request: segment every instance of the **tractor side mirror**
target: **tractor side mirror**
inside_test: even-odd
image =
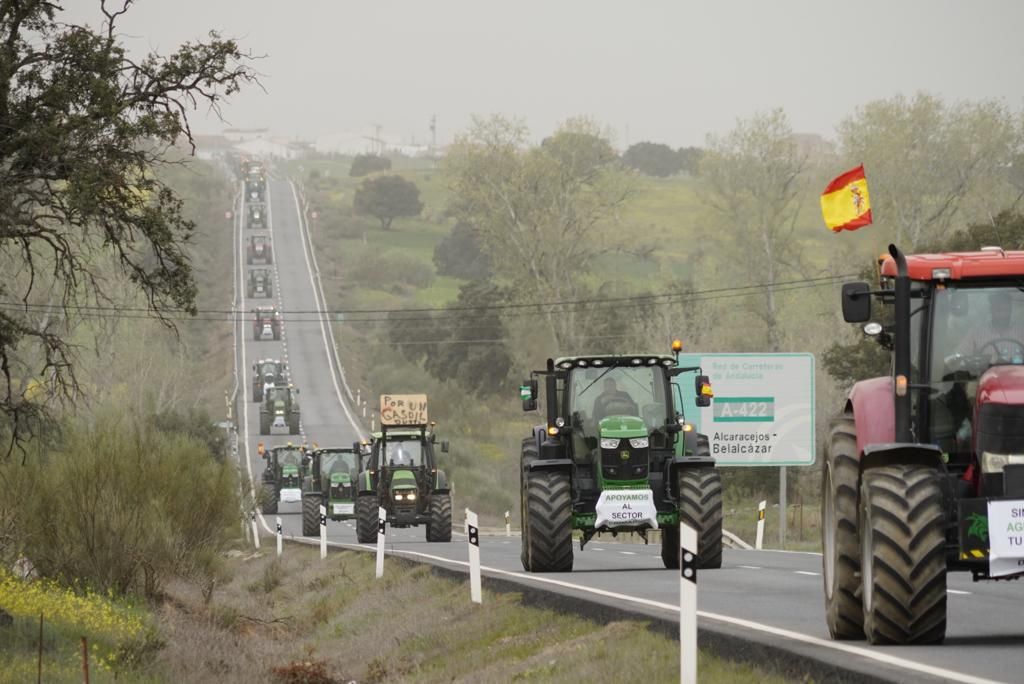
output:
[[[698,375],[695,381],[696,399],[696,406],[701,407],[707,407],[711,405],[711,401],[714,396],[709,377],[705,375]]]
[[[450,449],[450,445],[448,441],[446,440],[441,442],[441,449],[442,453],[449,453]]]
[[[842,309],[844,320],[849,323],[860,323],[868,321],[871,315],[870,286],[865,282],[843,283],[842,290]]]
[[[522,402],[523,410],[527,412],[536,410],[538,406],[537,397],[539,387],[539,383],[535,378],[524,381],[520,388],[520,394]]]

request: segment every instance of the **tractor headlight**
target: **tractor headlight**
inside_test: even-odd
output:
[[[393,496],[395,500],[400,501],[404,500],[404,496],[402,492],[395,491]]]
[[[620,440],[616,438],[602,438],[600,441],[600,445],[602,449],[615,449],[619,447]]]
[[[981,462],[981,467],[984,474],[1002,473],[1006,465],[1013,465],[1024,464],[1024,454],[998,454],[987,452],[983,452]]]
[[[416,500],[416,493],[414,492],[408,492],[406,495],[406,500],[408,501],[412,501]]]
[[[639,449],[648,448],[649,444],[649,438],[635,438],[630,440],[630,446],[635,449]]]

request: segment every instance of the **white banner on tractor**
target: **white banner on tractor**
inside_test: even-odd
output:
[[[989,574],[993,577],[998,577],[1017,574],[1024,572],[1024,500],[993,500],[988,502],[988,532],[990,540]]]
[[[603,490],[596,506],[596,517],[595,528],[607,527],[611,528],[619,526],[638,526],[648,523],[653,530],[658,528],[656,507],[652,490],[648,489],[630,489],[626,490]]]

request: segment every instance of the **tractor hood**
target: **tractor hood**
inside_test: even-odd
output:
[[[990,368],[982,374],[978,385],[976,406],[978,410],[985,404],[1024,405],[1024,366],[1016,365],[998,365]]]
[[[297,466],[291,464],[282,466],[282,477],[298,477],[299,473]]]
[[[601,438],[609,438],[626,439],[644,437],[648,437],[648,430],[644,421],[638,417],[626,416],[610,416],[601,420],[599,424],[599,430]]]
[[[346,485],[351,484],[352,479],[348,473],[339,472],[335,472],[330,474],[330,485]]]
[[[417,484],[415,476],[412,470],[406,469],[398,469],[393,472],[391,483],[392,489],[412,489],[417,488]]]

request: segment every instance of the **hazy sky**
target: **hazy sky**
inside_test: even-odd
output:
[[[169,51],[184,40],[198,38],[214,27],[265,58],[256,63],[266,90],[239,95],[224,111],[232,127],[268,127],[280,135],[311,137],[325,133],[364,130],[378,123],[387,135],[425,142],[431,114],[437,114],[439,142],[446,142],[476,114],[498,112],[523,117],[539,138],[568,116],[588,114],[613,130],[620,145],[648,139],[678,145],[702,144],[707,133],[728,131],[739,117],[778,106],[786,109],[795,130],[830,136],[837,122],[869,100],[925,89],[951,99],[1000,98],[1016,110],[1024,104],[1024,0],[852,0],[844,2],[769,0],[632,0],[514,0],[140,0],[120,24],[132,49]],[[98,0],[65,0],[69,20],[91,17]],[[210,133],[225,127],[217,121],[197,121],[197,129]]]

